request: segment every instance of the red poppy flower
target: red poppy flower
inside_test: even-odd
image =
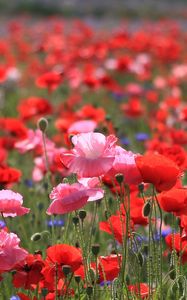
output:
[[[182,252],[182,262],[185,263],[187,262],[187,238],[185,237],[180,237],[180,235],[181,234],[177,233],[175,235],[174,233],[174,238],[172,236],[172,234],[167,235],[165,239],[165,241],[167,245],[170,249],[172,252],[173,246],[173,240],[174,240],[174,248],[179,256],[180,250],[181,248]]]
[[[13,145],[17,140],[23,139],[27,137],[27,134],[28,130],[25,126],[21,120],[14,118],[0,118],[0,131],[1,129],[5,136],[5,138],[9,138],[12,142]]]
[[[164,211],[168,212],[172,212],[176,214],[178,217],[178,215],[187,214],[187,189],[183,188],[175,188],[175,187],[170,190],[165,192],[163,192],[158,195],[158,199],[161,207]]]
[[[176,163],[182,171],[186,169],[187,167],[187,155],[185,150],[180,145],[176,145],[168,146],[161,143],[159,144],[161,144],[158,150],[158,153],[163,155],[167,157]]]
[[[97,122],[103,122],[105,119],[106,114],[104,109],[100,107],[97,108],[90,104],[86,104],[88,105],[84,105],[76,114],[79,118],[84,119],[88,119],[93,120]]]
[[[22,100],[20,104],[18,106],[18,110],[22,119],[24,120],[28,120],[34,118],[32,117],[36,117],[38,118],[52,113],[52,107],[50,103],[46,99],[38,97],[29,97],[29,98]]]
[[[145,226],[148,224],[148,218],[145,218],[143,215],[144,200],[142,198],[138,197],[137,192],[132,192],[130,196],[130,217],[134,224]],[[125,214],[124,204],[121,204],[120,207],[122,214],[126,215]]]
[[[41,88],[47,88],[49,91],[50,92],[54,90],[61,84],[62,80],[62,75],[58,73],[54,72],[49,72],[45,73],[39,77],[38,77],[36,81],[36,85]]]
[[[183,230],[183,234],[181,235],[187,237],[187,215],[181,215],[180,218],[180,226]]]
[[[186,131],[182,129],[178,129],[172,128],[170,132],[170,135],[172,140],[174,144],[185,145],[187,144],[187,133]]]
[[[31,295],[31,297],[19,292],[18,291],[17,296],[19,296],[20,300],[37,300],[36,296],[32,297]]]
[[[141,103],[139,98],[133,98],[129,99],[129,100],[127,104],[123,104],[121,107],[122,111],[129,117],[139,117],[143,114],[144,110],[144,109]]]
[[[120,215],[112,215],[107,221],[101,222],[99,224],[99,229],[108,233],[109,234],[114,234],[116,240],[120,243],[122,243],[123,237],[123,231],[125,235],[126,233],[126,218],[123,214],[122,219],[122,223],[121,220]],[[133,227],[133,223],[131,220],[131,227]]]
[[[99,279],[100,282],[107,281],[111,281],[118,277],[120,270],[121,259],[121,255],[117,256],[118,255],[111,255],[109,256],[100,256],[98,260]]]
[[[145,283],[139,283],[141,284],[129,285],[128,287],[129,291],[136,295],[139,295],[140,293],[141,299],[144,299],[148,297],[149,293],[149,286]]]
[[[6,160],[7,156],[7,151],[5,149],[0,147],[0,165]]]
[[[69,265],[71,268],[73,273],[76,269],[78,269],[82,263],[82,256],[80,250],[72,246],[64,244],[58,244],[53,246],[52,246],[47,249],[47,256],[45,262],[45,266],[42,271],[42,273],[45,277],[45,281],[50,284],[54,284],[55,276],[56,271],[58,279],[65,277],[62,271],[62,266],[65,265]]]
[[[21,176],[21,171],[17,169],[9,167],[10,166],[0,166],[0,183],[1,185],[5,185],[18,182]]]
[[[13,285],[17,288],[32,289],[32,285],[36,285],[40,282],[39,281],[43,279],[43,274],[42,276],[41,271],[44,265],[41,255],[38,254],[36,255],[29,254],[24,261],[20,262],[19,264],[15,265],[14,269],[16,272],[13,276]]]
[[[0,66],[0,83],[4,82],[6,80],[7,76],[7,68],[3,66]]]
[[[171,189],[176,183],[177,180],[180,172],[178,166],[171,160],[162,155],[158,154],[147,154],[143,156],[137,156],[135,159],[138,168],[140,172],[142,177],[142,181],[146,183],[151,183],[155,186],[158,191],[163,191]]]

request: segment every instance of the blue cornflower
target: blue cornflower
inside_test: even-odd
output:
[[[130,145],[130,140],[126,137],[122,137],[121,136],[120,141],[122,145],[127,145],[125,146]]]
[[[120,102],[124,97],[124,95],[122,93],[118,92],[112,92],[112,96],[114,99],[115,100]]]
[[[25,178],[24,183],[27,187],[32,188],[34,185],[33,181],[31,180],[33,179],[26,179]]]
[[[16,295],[12,295],[14,296],[11,296],[10,300],[21,300],[19,296]]]
[[[112,281],[104,281],[100,283],[101,288],[102,287],[107,285],[107,286],[111,285]]]
[[[61,220],[51,220],[47,221],[48,228],[49,227],[53,227],[51,226],[59,227],[63,227],[65,223],[64,220],[60,219]]]
[[[2,228],[6,227],[6,225],[4,221],[0,220],[0,229],[4,229]]]
[[[142,142],[140,141],[145,141],[149,139],[149,135],[147,133],[141,132],[139,134],[138,132],[135,136],[136,140]]]

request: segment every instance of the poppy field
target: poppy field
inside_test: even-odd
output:
[[[140,299],[159,300],[187,300],[187,165],[187,34],[184,26],[173,20],[141,22],[133,28],[129,22],[107,26],[93,26],[79,19],[70,20],[54,17],[32,20],[26,17],[2,22],[0,38],[0,300],[65,300],[69,299],[86,300],[136,300]]]

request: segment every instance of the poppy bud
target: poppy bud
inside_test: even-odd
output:
[[[97,256],[100,250],[100,245],[98,244],[94,244],[93,246],[92,244],[92,249],[91,249],[93,254],[96,256]]]
[[[67,276],[70,272],[71,274],[71,266],[67,265],[63,265],[65,266],[62,266],[62,270],[65,276]]]
[[[51,234],[50,233],[50,232],[46,230],[42,232],[41,233],[42,237],[45,241],[45,239],[49,239]]]
[[[45,205],[41,202],[39,202],[38,201],[37,206],[40,211],[43,210],[44,206]]]
[[[173,265],[171,265],[169,271],[170,271],[169,275],[172,280],[174,280],[176,277],[176,270],[175,270]]]
[[[111,120],[111,116],[108,114],[107,114],[105,119],[107,120],[105,121],[110,121]]]
[[[38,127],[43,133],[46,132],[48,126],[48,122],[46,118],[40,118],[37,125],[38,125]]]
[[[94,283],[96,278],[95,270],[92,268],[90,268],[88,272],[90,280],[91,280],[91,283]]]
[[[86,292],[88,296],[91,296],[93,292],[93,287],[92,286],[88,286],[86,289]]]
[[[79,218],[75,216],[75,217],[72,218],[72,221],[74,225],[77,225],[79,222]]]
[[[130,279],[128,275],[126,275],[126,284],[129,285],[130,283]]]
[[[74,278],[77,284],[79,284],[81,280],[81,276],[79,275],[75,275]]]
[[[143,266],[144,262],[144,258],[141,252],[139,252],[138,255],[138,260],[141,267]]]
[[[75,245],[76,248],[80,248],[80,246],[79,242],[76,242]]]
[[[124,175],[122,174],[117,174],[115,175],[116,181],[120,184],[122,184],[124,180]]]
[[[84,220],[86,217],[86,211],[84,210],[80,210],[79,212],[79,216],[81,220]]]
[[[151,205],[150,201],[147,201],[144,206],[143,209],[143,215],[144,217],[148,217],[150,213],[151,209]]]
[[[68,178],[64,178],[62,182],[65,184],[68,184],[69,183]]]
[[[105,217],[107,220],[109,215],[107,210],[105,210],[104,215],[105,213]]]
[[[31,241],[35,242],[41,240],[42,237],[41,233],[36,233],[31,236]]]

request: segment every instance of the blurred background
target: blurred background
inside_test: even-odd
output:
[[[35,15],[51,15],[58,14],[67,17],[84,17],[89,16],[99,18],[107,18],[111,17],[116,18],[125,17],[130,18],[145,17],[153,19],[153,18],[168,17],[185,18],[187,15],[187,0],[125,0],[64,0],[14,0],[10,1],[4,0],[0,0],[0,11],[1,15],[6,14],[16,14],[23,13]]]

